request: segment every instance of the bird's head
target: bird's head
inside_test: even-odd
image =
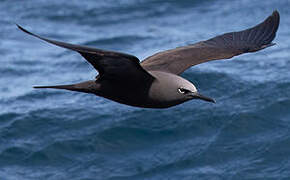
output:
[[[176,105],[192,99],[198,99],[206,101],[215,103],[215,100],[211,98],[205,96],[199,93],[196,87],[189,81],[181,77],[174,74],[163,72],[151,72],[156,78],[157,80],[152,84],[151,89],[149,95],[150,98],[155,101],[161,103],[159,104],[164,104],[170,106]]]
[[[195,99],[199,99],[210,102],[215,103],[215,100],[209,97],[203,95],[198,92],[195,86],[191,83],[190,84],[186,86],[186,83],[185,86],[181,86],[177,88],[177,93],[185,99],[188,100]]]

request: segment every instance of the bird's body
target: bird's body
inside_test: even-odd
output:
[[[140,107],[149,108],[166,108],[177,105],[192,99],[200,99],[211,102],[215,102],[214,100],[198,93],[196,87],[190,82],[178,75],[192,66],[212,60],[223,59],[228,59],[239,54],[258,51],[273,45],[272,41],[275,37],[279,24],[279,14],[276,10],[265,21],[254,27],[243,31],[224,34],[213,38],[206,41],[202,41],[195,44],[161,52],[147,58],[140,64],[139,59],[134,56],[122,53],[102,50],[83,46],[76,45],[48,39],[34,34],[17,25],[21,30],[31,35],[58,46],[76,51],[82,55],[99,73],[96,79],[76,84],[69,85],[49,86],[38,86],[35,88],[48,88],[63,89],[94,94],[123,104]]]
[[[195,92],[197,91],[193,84],[187,80],[179,76],[169,73],[158,71],[149,71],[150,74],[156,78],[149,83],[133,83],[129,81],[128,83],[115,81],[117,82],[112,83],[112,81],[102,80],[98,78],[95,80],[87,81],[71,85],[49,86],[41,86],[41,88],[50,88],[63,89],[82,92],[90,93],[124,104],[138,107],[155,108],[167,108],[184,102],[191,98],[178,93],[178,89],[176,87],[176,83],[179,87],[183,87],[186,84],[188,88]]]

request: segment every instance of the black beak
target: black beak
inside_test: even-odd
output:
[[[199,92],[194,92],[190,95],[195,99],[199,99],[210,102],[215,103],[217,102],[213,99],[211,98],[210,98],[198,93]]]

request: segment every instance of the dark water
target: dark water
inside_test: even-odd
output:
[[[190,1],[184,0],[179,1],[143,0],[108,1],[26,0],[1,0],[0,5],[0,127],[0,180],[57,180],[154,179],[206,179],[290,179],[290,22],[290,2],[286,0],[243,0],[239,1],[225,0]],[[46,36],[64,41],[131,53],[142,59],[158,51],[192,43],[226,32],[240,30],[255,25],[267,17],[275,9],[279,10],[281,17],[281,24],[275,41],[277,45],[257,53],[239,56],[230,61],[212,62],[193,67],[182,75],[194,83],[200,91],[216,99],[217,105],[199,101],[191,101],[172,108],[160,110],[133,108],[91,95],[57,90],[33,90],[32,85],[47,85],[77,82],[95,78],[96,71],[76,53],[49,45],[25,34],[17,29],[14,23],[18,23],[30,30]]]

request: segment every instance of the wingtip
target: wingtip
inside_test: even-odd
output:
[[[274,10],[271,16],[272,17],[277,21],[277,26],[279,26],[280,19],[280,15],[278,11],[279,10]]]
[[[255,50],[259,50],[267,48],[276,44],[271,42],[275,39],[277,31],[279,27],[280,21],[280,16],[278,10],[274,10],[271,15],[266,18],[262,23],[256,26],[257,27],[262,26],[262,28],[261,28],[256,29],[263,33],[264,34],[261,34],[260,38],[256,38],[259,40],[261,44],[260,48],[256,49],[254,49],[250,52],[255,52]],[[263,29],[263,31],[260,30]]]
[[[274,10],[272,14],[274,16],[279,16],[279,14],[278,10]]]
[[[15,23],[16,26],[22,31],[28,34],[33,35],[32,33],[25,29],[21,26],[19,24]]]
[[[23,28],[19,25],[20,24],[15,23],[15,24],[19,29],[23,31],[25,29]]]
[[[278,22],[277,24],[279,27],[280,16],[279,12],[277,11],[279,10],[274,10],[271,16]]]

